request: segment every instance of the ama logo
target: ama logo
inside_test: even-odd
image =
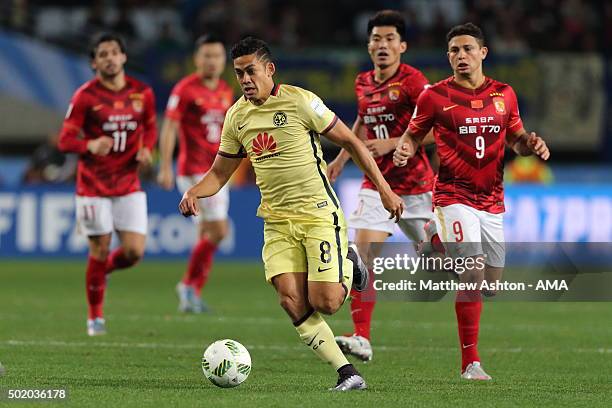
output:
[[[271,154],[275,153],[277,145],[272,135],[268,135],[268,133],[259,133],[253,141],[252,144],[252,151],[256,156],[260,156],[265,153]]]

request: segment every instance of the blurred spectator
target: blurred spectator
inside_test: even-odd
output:
[[[23,176],[23,183],[28,184],[51,183],[61,183],[70,181],[74,179],[76,173],[77,159],[76,155],[66,155],[57,149],[58,134],[52,132],[48,137],[45,143],[39,146],[34,152]]]
[[[131,19],[131,9],[127,3],[123,3],[119,10],[119,14],[116,21],[111,27],[112,31],[122,36],[128,43],[136,37],[137,32],[135,27]]]
[[[182,27],[194,38],[204,32],[216,32],[230,44],[246,33],[266,38],[274,45],[284,47],[357,45],[363,42],[364,23],[377,9],[394,8],[405,13],[408,25],[407,38],[412,48],[439,48],[444,46],[444,35],[453,24],[471,21],[482,27],[490,43],[510,52],[521,52],[535,50],[607,51],[612,40],[611,28],[612,8],[610,2],[578,0],[361,0],[298,0],[291,2],[279,0],[187,0],[164,2],[153,0],[96,1],[92,2],[58,0],[32,3],[28,0],[5,0],[0,18],[3,24],[15,30],[37,30],[35,21],[57,26],[65,23],[73,12],[87,12],[86,23],[72,34],[76,43],[85,36],[105,28],[111,28],[145,47],[153,48],[163,28],[163,40],[169,44],[173,40],[187,48]],[[171,27],[162,28],[160,19],[154,17],[172,14]],[[44,31],[66,33],[66,30],[46,26]],[[110,27],[106,22],[117,15],[115,23]],[[70,43],[64,38],[60,43]],[[45,15],[49,18],[33,18]],[[72,10],[68,3],[74,3]],[[57,18],[58,11],[63,17]],[[314,26],[322,28],[313,30]]]
[[[90,8],[86,19],[84,27],[82,27],[81,31],[88,38],[97,33],[103,31],[108,28],[105,19],[105,8],[103,0],[96,0]]]
[[[30,20],[29,11],[29,4],[28,0],[11,0],[12,7],[9,13],[9,26],[14,30],[26,33],[32,33],[32,24]]]

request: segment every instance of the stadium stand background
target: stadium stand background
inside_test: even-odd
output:
[[[550,166],[536,168],[529,177],[510,179],[546,183],[546,188],[539,185],[508,186],[507,234],[511,240],[590,240],[609,241],[612,237],[612,125],[609,113],[612,88],[610,49],[612,42],[612,4],[604,1],[561,0],[511,1],[484,0],[326,1],[319,0],[287,2],[278,0],[224,1],[47,1],[5,0],[0,3],[0,185],[0,256],[64,256],[84,253],[83,241],[76,237],[71,219],[72,191],[70,172],[75,160],[56,157],[53,144],[72,92],[91,77],[86,45],[91,34],[101,30],[116,30],[127,38],[129,58],[128,71],[153,85],[160,118],[172,85],[191,69],[191,43],[202,32],[217,32],[230,44],[249,33],[270,41],[279,66],[278,81],[301,85],[316,92],[349,124],[355,117],[353,83],[356,73],[371,66],[365,47],[367,18],[380,8],[394,8],[403,11],[407,18],[409,50],[403,60],[423,70],[432,82],[451,75],[445,56],[445,34],[451,25],[469,20],[484,27],[490,50],[484,72],[515,87],[527,129],[537,130],[550,144],[554,154]],[[151,255],[184,256],[188,250],[193,227],[175,212],[178,194],[162,192],[150,184],[152,237],[147,250]],[[226,257],[258,258],[258,248],[249,238],[261,230],[252,217],[258,197],[252,186],[233,190],[232,217],[242,234],[233,234],[226,244]],[[348,168],[338,186],[349,212],[360,173]],[[326,157],[331,159],[337,150],[326,144]],[[509,170],[515,176],[521,173],[520,162]],[[236,85],[229,68],[225,75],[231,84]],[[53,186],[40,181],[57,181]]]

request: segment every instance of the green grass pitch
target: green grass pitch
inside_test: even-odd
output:
[[[458,376],[459,355],[453,304],[449,302],[427,303],[381,302],[376,306],[373,330],[374,360],[369,364],[355,363],[368,382],[369,391],[333,394],[325,390],[336,382],[336,374],[301,343],[291,324],[278,305],[274,291],[265,282],[261,263],[222,263],[215,265],[204,296],[214,312],[201,315],[182,315],[177,312],[174,287],[184,269],[184,262],[145,261],[132,270],[115,272],[109,279],[106,312],[108,335],[89,339],[85,332],[84,260],[80,261],[0,261],[0,360],[7,370],[0,380],[0,388],[68,388],[69,396],[65,406],[152,406],[271,407],[316,406],[336,407],[430,406],[487,406],[491,407],[540,406],[612,406],[612,303],[486,303],[482,317],[480,347],[483,365],[495,380],[488,383],[464,382]],[[199,362],[205,346],[221,338],[234,338],[249,348],[254,366],[250,378],[236,389],[218,389],[203,377]],[[337,335],[352,330],[346,305],[335,317],[326,318]],[[8,403],[5,399],[0,406],[41,406],[37,403]]]

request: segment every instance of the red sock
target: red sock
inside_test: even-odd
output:
[[[183,278],[182,282],[187,285],[194,286],[196,295],[199,296],[203,287],[206,283],[211,269],[214,256],[217,246],[205,238],[202,238],[197,242],[193,248],[187,270]]]
[[[455,308],[458,325],[459,338],[462,357],[462,373],[469,364],[476,361],[480,361],[477,349],[480,316],[482,309],[482,299],[479,291],[472,291],[467,290],[463,291],[458,291],[456,297]]]
[[[434,250],[442,254],[445,254],[445,249],[443,244],[438,234],[434,234],[431,238],[431,243]]]
[[[119,247],[112,252],[109,257],[107,263],[107,269],[106,273],[108,274],[115,270],[120,269],[124,269],[130,267],[134,265],[138,262],[138,259],[134,260],[129,258],[125,256],[123,249]]]
[[[94,319],[98,317],[103,317],[103,307],[104,295],[106,284],[106,269],[107,261],[100,261],[90,256],[88,260],[86,275],[86,290],[89,309],[88,310],[88,319]]]
[[[371,323],[373,311],[376,301],[376,292],[371,284],[364,292],[357,292],[353,290],[351,292],[352,299],[350,307],[351,307],[351,314],[355,329],[354,334],[370,339]]]

